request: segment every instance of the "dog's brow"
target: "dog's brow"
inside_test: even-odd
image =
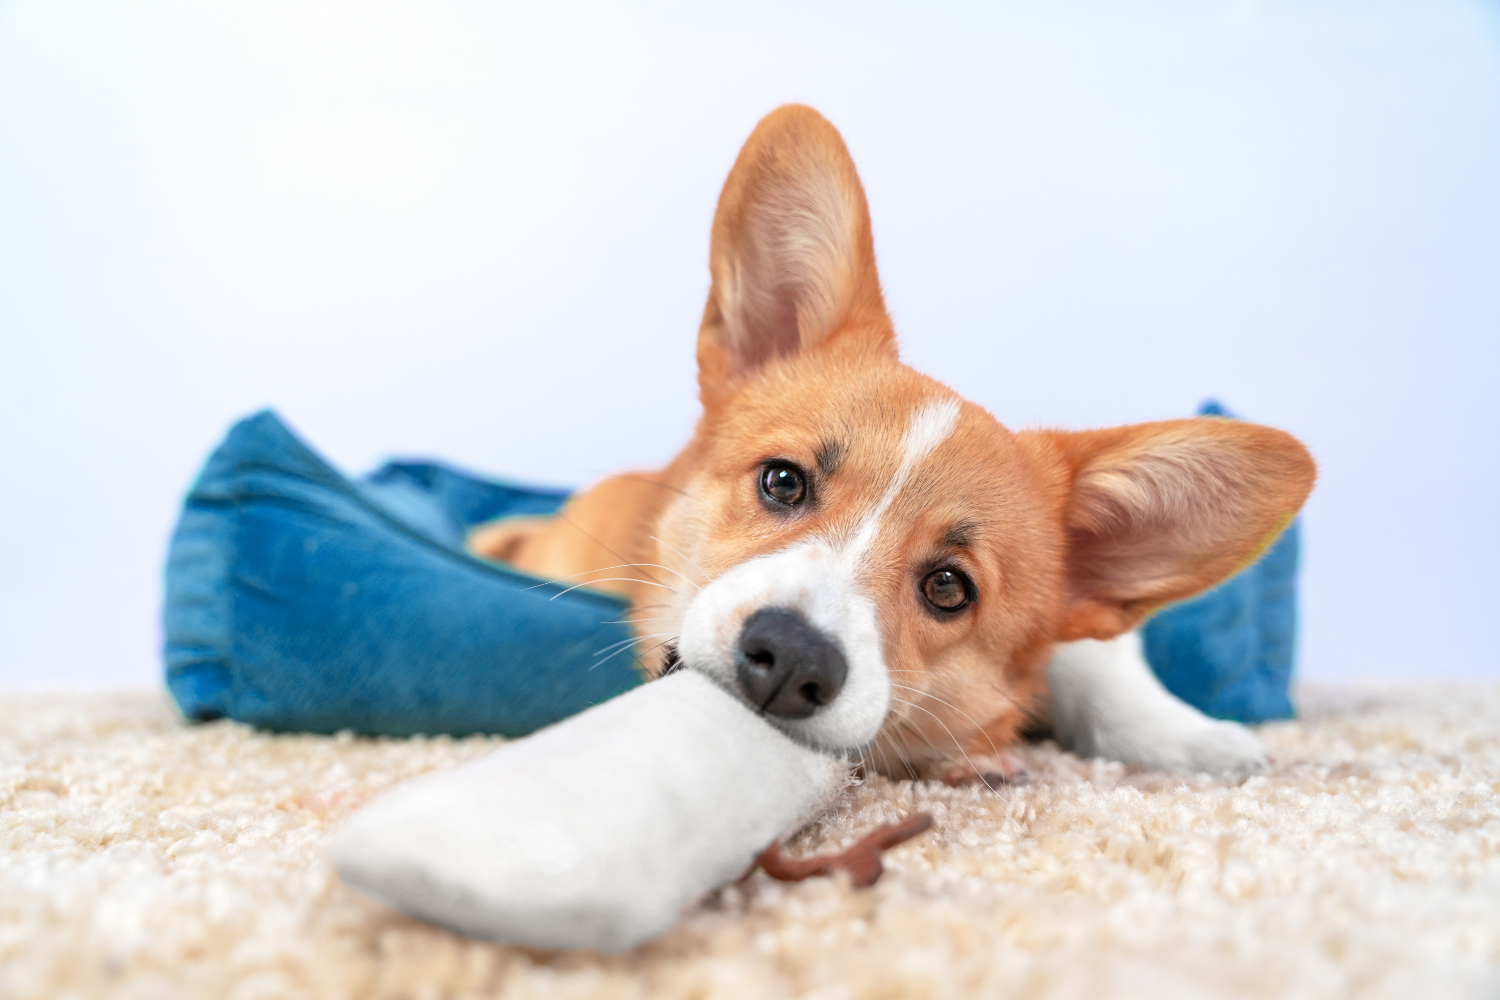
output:
[[[958,549],[970,547],[981,526],[977,522],[970,520],[963,520],[949,527],[943,537],[943,543],[945,547]]]
[[[844,441],[833,439],[825,439],[816,447],[815,458],[819,470],[824,476],[832,475],[840,466],[844,460],[848,447]]]

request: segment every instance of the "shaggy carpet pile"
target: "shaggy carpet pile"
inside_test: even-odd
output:
[[[168,998],[803,998],[1458,997],[1494,996],[1500,983],[1500,687],[1410,687],[1303,691],[1301,720],[1261,729],[1278,760],[1271,774],[1239,784],[1187,778],[1080,760],[1048,743],[1023,750],[1032,782],[998,791],[872,779],[848,792],[834,813],[796,837],[792,853],[840,848],[870,826],[921,809],[935,814],[934,830],[888,855],[886,877],[870,891],[827,879],[786,886],[759,875],[707,898],[660,940],[623,956],[543,953],[464,939],[401,916],[345,890],[323,856],[325,838],[345,814],[400,779],[476,757],[494,740],[388,739],[269,735],[230,722],[184,725],[158,694],[6,695],[0,699],[0,995],[10,1000],[77,997]]]

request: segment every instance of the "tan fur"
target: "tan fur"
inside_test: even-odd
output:
[[[900,363],[879,287],[865,196],[837,130],[810,108],[788,105],[767,116],[749,138],[727,181],[714,220],[710,259],[713,280],[698,339],[702,416],[693,439],[667,469],[609,479],[573,500],[560,517],[487,526],[472,537],[473,550],[547,578],[592,581],[630,597],[642,633],[671,632],[701,584],[754,556],[780,550],[810,535],[845,538],[885,492],[900,462],[903,435],[913,412],[952,391]],[[1119,635],[1157,607],[1212,586],[1254,557],[1299,508],[1312,486],[1315,468],[1304,447],[1283,432],[1236,422],[1196,419],[1084,432],[1008,431],[981,407],[963,402],[955,430],[924,460],[886,512],[861,583],[877,605],[895,698],[868,762],[894,775],[931,773],[961,751],[1000,755],[1045,687],[1045,666],[1056,641]],[[757,496],[757,472],[768,459],[792,460],[811,473],[831,446],[838,454],[833,472],[812,474],[816,500],[790,516],[772,516]],[[965,613],[945,620],[925,610],[919,588],[923,574],[940,562],[968,572],[980,596]],[[663,649],[642,657],[649,675],[661,670]]]

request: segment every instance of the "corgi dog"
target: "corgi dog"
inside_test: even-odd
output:
[[[993,783],[1018,776],[1006,748],[1040,717],[1075,752],[1186,772],[1245,776],[1266,766],[1263,747],[1244,727],[1207,718],[1162,689],[1144,660],[1135,627],[1156,609],[1209,588],[1255,559],[1297,513],[1312,488],[1316,468],[1306,448],[1285,432],[1248,423],[1198,418],[1084,431],[1009,430],[984,409],[902,363],[878,278],[867,202],[851,156],[836,128],[810,107],[789,104],[763,118],[740,152],[719,198],[710,236],[711,285],[696,344],[702,416],[687,447],[663,470],[612,477],[575,497],[557,517],[510,519],[479,527],[469,538],[471,551],[541,577],[612,590],[628,598],[647,676],[678,668],[702,671],[795,739],[856,759],[887,776]]]

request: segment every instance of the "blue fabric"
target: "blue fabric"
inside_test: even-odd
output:
[[[1161,681],[1174,694],[1212,716],[1246,722],[1291,718],[1295,712],[1289,694],[1294,662],[1297,619],[1297,576],[1300,540],[1300,524],[1295,520],[1255,563],[1208,592],[1162,610],[1146,622],[1142,630],[1146,658]],[[1199,409],[1199,416],[1226,418],[1233,416],[1218,403],[1210,400]]]
[[[199,720],[225,716],[275,730],[523,735],[640,684],[632,658],[595,655],[631,637],[623,600],[594,591],[566,589],[469,556],[461,550],[467,527],[499,516],[553,513],[568,493],[488,482],[433,463],[390,463],[363,481],[349,481],[300,442],[270,411],[239,422],[212,456],[189,495],[169,550],[165,612],[167,686],[186,716]]]

